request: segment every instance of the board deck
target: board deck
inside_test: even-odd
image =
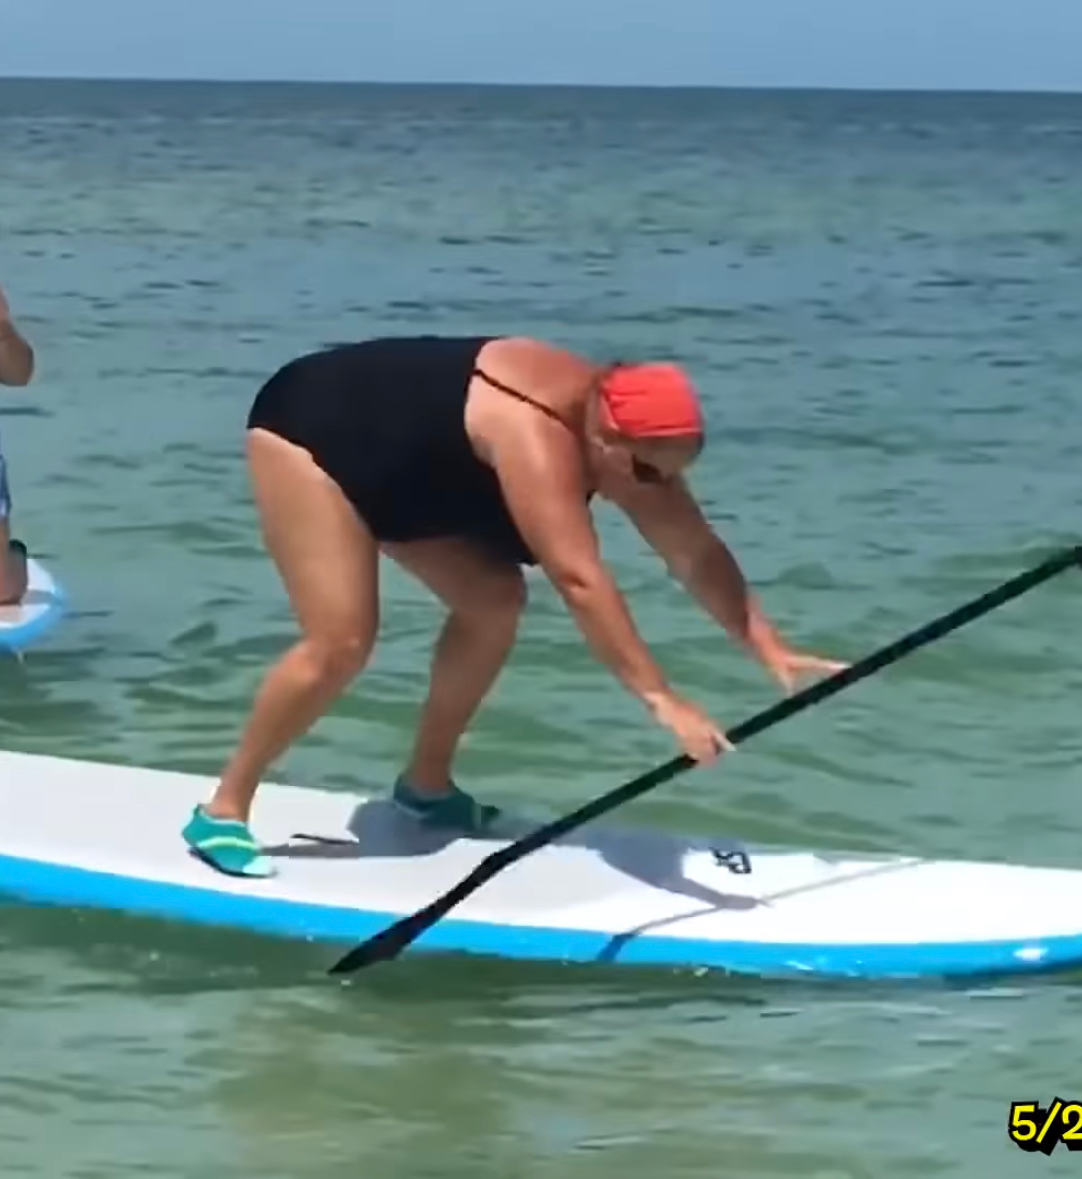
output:
[[[410,951],[461,951],[510,957],[715,968],[758,975],[886,978],[1013,973],[1082,964],[1082,871],[901,857],[830,856],[803,850],[760,849],[729,840],[679,837],[656,830],[593,824],[507,868],[414,943]],[[28,902],[106,908],[339,944],[361,941],[450,888],[498,845],[533,828],[546,817],[508,821],[500,839],[453,838],[427,830],[382,798],[267,783],[257,799],[252,826],[279,870],[270,881],[223,877],[190,854],[178,836],[194,805],[210,794],[212,779],[158,770],[0,752],[0,890]],[[123,821],[105,827],[102,814],[123,815]]]
[[[62,617],[65,609],[65,594],[50,572],[37,559],[29,558],[28,563],[28,590],[21,603],[16,606],[0,606],[0,649],[22,651],[46,635]]]

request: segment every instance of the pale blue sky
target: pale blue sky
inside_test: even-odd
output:
[[[740,0],[405,0],[47,0],[1,0],[0,76],[70,76],[587,83],[1082,90],[1082,0]]]

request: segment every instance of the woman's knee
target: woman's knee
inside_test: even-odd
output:
[[[358,625],[330,628],[305,635],[301,642],[301,648],[313,679],[324,682],[337,682],[351,679],[362,672],[370,659],[375,646],[375,629]]]

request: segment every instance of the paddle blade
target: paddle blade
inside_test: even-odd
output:
[[[352,949],[330,968],[329,973],[333,975],[349,973],[376,963],[394,959],[411,943],[441,918],[450,907],[442,902],[443,897],[425,908],[395,922]]]
[[[508,864],[514,844],[488,855],[471,873],[452,888],[418,911],[395,922],[355,947],[329,969],[331,975],[347,973],[378,962],[391,960],[445,916],[449,911]]]

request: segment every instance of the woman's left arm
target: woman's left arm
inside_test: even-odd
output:
[[[707,613],[770,671],[788,691],[792,689],[800,673],[840,671],[847,664],[793,650],[768,620],[731,550],[710,526],[684,481],[679,478],[660,484],[641,484],[619,496],[617,501],[643,537],[664,561],[672,575],[681,582]]]

